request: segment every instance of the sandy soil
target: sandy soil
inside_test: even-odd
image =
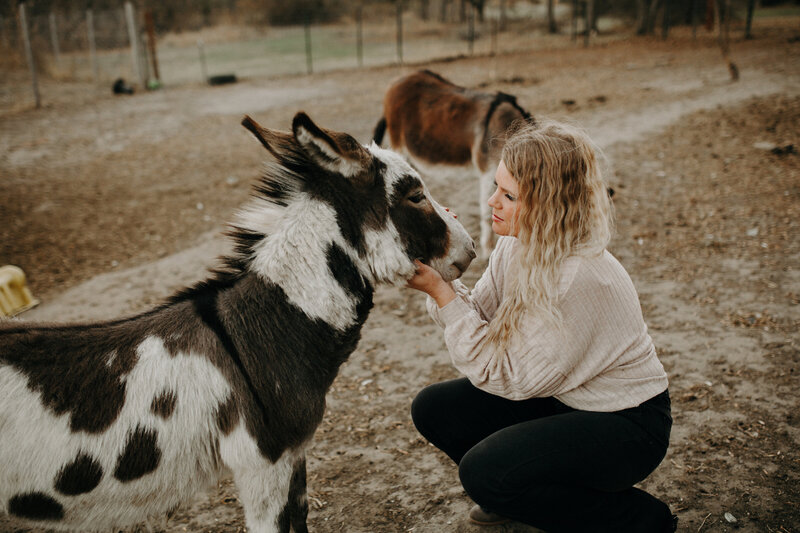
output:
[[[669,503],[680,518],[680,531],[794,532],[800,530],[800,428],[798,391],[800,368],[800,156],[800,22],[761,20],[751,41],[734,41],[732,55],[742,75],[733,83],[713,38],[674,31],[669,41],[638,39],[597,46],[465,59],[424,65],[461,84],[514,93],[533,114],[573,121],[587,128],[608,157],[619,228],[610,250],[627,266],[640,292],[645,316],[671,381],[675,423],[668,457],[642,485]],[[179,288],[200,279],[228,246],[220,234],[235,208],[245,200],[265,153],[238,123],[245,112],[267,126],[288,129],[293,113],[302,108],[320,123],[367,140],[379,115],[382,93],[393,79],[417,66],[395,67],[256,81],[216,88],[189,86],[116,99],[103,87],[43,83],[44,109],[30,110],[25,75],[8,74],[0,82],[0,263],[21,265],[40,304],[19,319],[71,321],[125,315],[148,308]],[[465,518],[471,504],[458,484],[455,466],[417,435],[408,415],[411,399],[423,385],[454,376],[438,329],[426,316],[423,297],[407,288],[381,288],[361,342],[328,394],[328,411],[309,452],[310,528],[318,532],[478,532]],[[244,531],[242,512],[231,480],[224,479],[154,531]],[[433,194],[460,214],[465,226],[477,236],[477,184],[468,178],[428,176]],[[528,532],[534,529],[516,524],[485,529],[500,532]],[[485,265],[477,262],[464,277],[473,284]],[[0,531],[40,532],[12,526],[0,518]]]

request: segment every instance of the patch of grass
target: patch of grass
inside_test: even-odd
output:
[[[800,5],[783,5],[785,6],[768,7],[756,9],[754,12],[754,18],[770,18],[793,17],[800,17]]]

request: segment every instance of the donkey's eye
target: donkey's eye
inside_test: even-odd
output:
[[[425,199],[425,197],[424,193],[420,191],[412,194],[408,198],[412,203],[417,204],[421,202]]]

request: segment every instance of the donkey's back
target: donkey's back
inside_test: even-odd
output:
[[[0,465],[0,509],[14,517],[46,523],[48,527],[89,531],[139,522],[152,516],[165,515],[217,477],[221,465],[219,443],[226,430],[226,406],[231,400],[231,383],[213,357],[220,352],[216,339],[183,303],[128,320],[80,326],[58,326],[7,324],[0,327]]]

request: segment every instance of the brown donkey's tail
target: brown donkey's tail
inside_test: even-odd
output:
[[[381,118],[376,125],[374,131],[373,136],[373,140],[376,144],[380,146],[383,140],[387,125],[385,117],[381,117]]]

